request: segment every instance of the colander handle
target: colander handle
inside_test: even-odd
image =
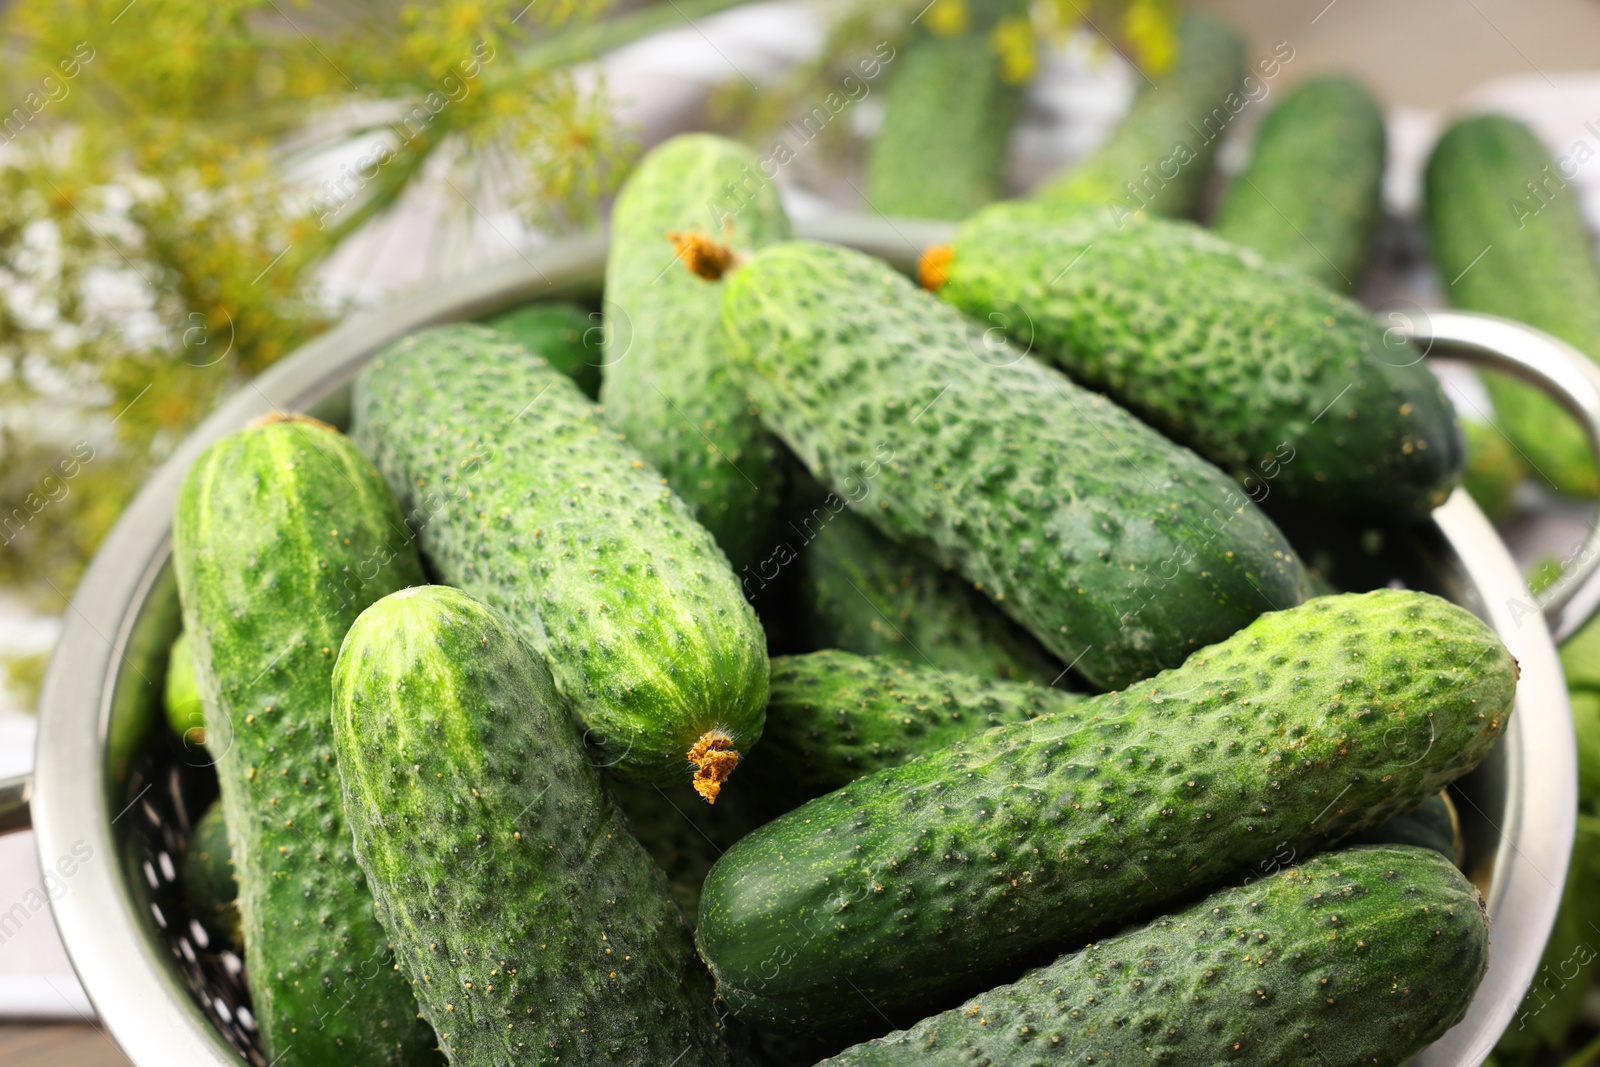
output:
[[[1428,358],[1458,360],[1489,370],[1508,374],[1544,390],[1580,423],[1596,456],[1600,458],[1600,367],[1575,348],[1533,327],[1498,317],[1458,311],[1431,311],[1410,316],[1395,330],[1410,337]],[[1600,606],[1600,522],[1594,524],[1581,548],[1573,554],[1561,576],[1536,598],[1555,642],[1559,644],[1583,626]]]
[[[0,835],[8,834],[31,828],[31,815],[30,808],[33,785],[32,775],[23,775],[0,780]]]

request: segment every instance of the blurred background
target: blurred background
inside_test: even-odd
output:
[[[223,396],[354,309],[372,308],[604,221],[611,196],[643,149],[684,129],[712,129],[744,139],[764,158],[796,218],[838,211],[959,218],[986,199],[1021,192],[1096,155],[1138,99],[1182,74],[1181,19],[1196,12],[1222,17],[1242,36],[1256,84],[1220,137],[1215,171],[1194,212],[1203,220],[1250,158],[1256,127],[1294,87],[1331,72],[1352,77],[1380,103],[1388,136],[1378,240],[1353,288],[1372,307],[1445,307],[1455,283],[1431,263],[1422,219],[1424,171],[1439,133],[1460,116],[1489,111],[1520,120],[1546,149],[1591,238],[1600,228],[1600,119],[1600,2],[1591,0],[1220,0],[951,0],[798,2],[538,0],[528,3],[279,0],[0,1],[0,126],[0,775],[30,767],[38,686],[80,571],[143,477]],[[0,1060],[11,1065],[124,1063],[94,1022],[44,910],[11,907],[41,891],[30,839],[0,838],[0,1021]],[[1590,869],[1586,810],[1551,974],[1497,1056],[1502,1064],[1583,1064],[1600,1059],[1600,997],[1592,988],[1600,931],[1600,881]],[[1475,431],[1475,491],[1536,583],[1594,527],[1594,489],[1533,479],[1510,437]],[[1600,679],[1580,634],[1567,651],[1582,741],[1600,706],[1583,679]],[[1487,426],[1493,403],[1479,381],[1460,374],[1450,382],[1463,417]]]

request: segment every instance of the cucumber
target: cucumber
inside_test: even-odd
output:
[[[1394,816],[1382,825],[1356,833],[1348,839],[1350,844],[1399,844],[1431,849],[1447,857],[1460,868],[1464,861],[1464,852],[1457,811],[1447,792],[1441,792],[1427,799],[1413,811]]]
[[[186,633],[181,633],[170,648],[167,671],[164,681],[164,709],[169,726],[186,745],[204,746],[206,740],[204,707],[201,698],[193,653]]]
[[[1247,106],[1246,43],[1232,27],[1219,19],[1190,15],[1180,28],[1179,53],[1175,65],[1160,81],[1147,84],[1110,138],[1089,159],[1044,182],[1030,195],[1062,215],[1087,207],[1104,208],[1117,220],[1141,213],[1159,216],[1186,217],[1196,213],[1213,170],[1216,151],[1235,116]],[[1279,46],[1274,59],[1264,61],[1263,74],[1271,78],[1286,59]]]
[[[1005,81],[987,31],[981,28],[950,37],[920,35],[902,49],[886,92],[884,122],[872,144],[868,155],[866,203],[877,213],[923,218],[960,220],[1003,193],[1009,136],[1020,104],[1020,88]]]
[[[1558,165],[1528,128],[1508,117],[1482,116],[1459,121],[1446,132],[1433,151],[1425,176],[1425,211],[1434,258],[1447,300],[1456,307],[1513,318],[1557,336],[1593,359],[1600,358],[1600,268],[1576,198],[1559,173],[1573,165],[1570,157]],[[1494,405],[1494,419],[1527,458],[1534,473],[1561,492],[1593,497],[1600,488],[1600,477],[1584,433],[1559,404],[1535,388],[1501,375],[1485,374],[1484,379]]]
[[[543,357],[556,369],[574,380],[584,394],[594,400],[599,396],[604,358],[601,343],[600,316],[573,304],[561,302],[543,302],[525,305],[488,320],[487,325],[513,338],[530,351]]]
[[[983,594],[959,576],[890,541],[853,512],[845,509],[819,526],[799,555],[799,614],[802,639],[810,650],[834,648],[869,656],[882,655],[943,669],[1048,685],[1064,674],[1064,665],[1055,661],[1032,636],[998,610]]]
[[[1509,517],[1515,509],[1516,490],[1528,474],[1528,467],[1522,455],[1499,427],[1476,421],[1463,419],[1462,423],[1467,447],[1467,459],[1462,481],[1462,486],[1491,520],[1498,521]]]
[[[1085,695],[1036,685],[1013,683],[881,657],[865,657],[834,650],[773,659],[767,725],[759,758],[771,777],[796,802],[812,799],[863,776],[996,727],[1061,712],[1083,699]]]
[[[921,291],[882,262],[857,252],[809,241],[772,246],[741,267],[726,284],[724,315],[737,370],[767,424],[820,480],[848,498],[890,539],[925,548],[937,562],[962,572],[1054,654],[1096,685],[1109,689],[1181,662],[1190,651],[1233,632],[1264,610],[1300,602],[1309,587],[1306,572],[1278,530],[1224,475],[1114,406],[1000,342],[990,349],[972,335],[958,312]]]
[[[939,296],[976,317],[1001,320],[1017,342],[1091,388],[1099,388],[1168,435],[1234,474],[1258,503],[1275,494],[1333,509],[1368,513],[1389,521],[1419,519],[1445,499],[1460,477],[1466,452],[1452,407],[1417,349],[1384,330],[1362,306],[1286,268],[1277,268],[1191,224],[1153,218],[1118,225],[1094,213],[1055,223],[1036,205],[1010,204],[988,207],[959,228],[943,266]]]
[[[768,666],[763,633],[721,551],[653,468],[604,421],[598,409],[548,363],[482,327],[456,324],[413,335],[381,351],[355,381],[355,435],[412,514],[421,547],[442,578],[504,611],[549,662],[561,692],[573,702],[602,765],[665,785],[687,781],[712,800],[739,757],[759,737],[766,702]]]
[[[1310,79],[1293,88],[1266,116],[1256,135],[1250,162],[1228,188],[1212,216],[1212,229],[1221,237],[1261,253],[1268,261],[1296,269],[1330,287],[1344,292],[1354,289],[1367,268],[1374,234],[1382,213],[1382,187],[1386,156],[1386,132],[1381,107],[1365,86],[1352,78],[1334,75]]]
[[[726,341],[719,327],[720,286],[689,274],[674,262],[692,256],[686,245],[676,248],[669,235],[707,228],[742,254],[790,235],[790,226],[774,185],[763,176],[761,163],[748,148],[712,134],[688,134],[671,139],[649,152],[619,193],[613,217],[605,280],[605,315],[611,331],[606,345],[607,373],[600,397],[608,417],[662,474],[721,545],[737,571],[771,547],[771,529],[782,495],[776,449],[741,390],[728,375]]]
[[[1405,846],[1369,846],[1326,854],[1241,887],[1226,889],[1180,911],[1089,946],[904,1030],[853,1048],[824,1062],[829,1067],[876,1067],[967,1063],[1004,1067],[1043,1064],[1401,1064],[1463,1018],[1488,964],[1489,923],[1481,898],[1459,871],[1433,852]]]
[[[760,1027],[841,1036],[880,1027],[884,1016],[901,1025],[1179,899],[1217,887],[1258,865],[1305,855],[1349,833],[1410,809],[1479,762],[1502,732],[1512,708],[1518,666],[1491,630],[1463,608],[1427,594],[1386,590],[1318,599],[1262,618],[1172,672],[1079,703],[1065,713],[999,728],[870,776],[795,809],[741,840],[712,869],[703,888],[696,942],[731,1010]]]
[[[543,662],[503,615],[458,590],[437,586],[401,591],[364,611],[345,639],[334,674],[333,718],[340,776],[359,859],[421,1008],[455,1067],[507,1064],[617,1064],[729,1064],[710,990],[664,876],[631,835]]]
[[[225,947],[239,949],[243,946],[237,882],[232,848],[222,802],[214,801],[195,825],[187,843],[182,872],[185,900],[193,917],[201,922],[206,931]]]
[[[253,426],[214,443],[195,460],[181,487],[173,530],[173,555],[183,612],[205,705],[213,711],[207,745],[215,758],[226,822],[233,835],[242,925],[255,1013],[267,1059],[289,1057],[296,1064],[430,1064],[438,1062],[435,1038],[420,1020],[409,982],[396,971],[387,936],[374,913],[371,892],[354,860],[334,759],[330,705],[335,655],[351,623],[374,599],[422,581],[421,566],[395,502],[372,464],[340,433],[313,420],[290,415]]]
[[[674,896],[687,919],[695,914],[704,877],[720,856],[738,840],[782,811],[765,802],[769,782],[763,778],[758,789],[736,789],[714,806],[682,802],[653,784],[618,780],[612,783],[614,795],[635,837],[665,873]],[[741,778],[754,782],[763,762],[764,743],[752,753],[751,763],[740,769]]]

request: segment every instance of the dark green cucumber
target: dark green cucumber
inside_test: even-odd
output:
[[[1414,810],[1393,817],[1381,825],[1352,835],[1347,842],[1353,844],[1399,844],[1431,849],[1447,857],[1459,867],[1464,861],[1462,840],[1457,812],[1446,791],[1428,798]]]
[[[1258,252],[1271,262],[1296,269],[1340,291],[1352,290],[1365,272],[1382,209],[1382,186],[1386,156],[1386,132],[1381,107],[1365,86],[1352,78],[1329,74],[1296,85],[1265,117],[1256,135],[1249,164],[1229,186],[1210,222],[1217,235]]]
[[[1148,84],[1137,96],[1129,113],[1092,157],[1040,185],[1031,196],[1064,214],[1086,207],[1103,208],[1120,220],[1141,212],[1151,215],[1181,217],[1195,214],[1213,170],[1216,151],[1238,113],[1245,109],[1254,92],[1246,81],[1246,49],[1242,37],[1224,21],[1203,16],[1189,16],[1180,28],[1179,55],[1173,68],[1157,82]],[[1263,61],[1262,73],[1270,78],[1293,54],[1292,47],[1285,56],[1282,44],[1272,59]]]
[[[863,776],[998,726],[1026,721],[1071,707],[1085,695],[1036,685],[1009,682],[882,657],[864,657],[840,650],[773,659],[768,714],[760,760],[775,784],[797,802],[820,796]]]
[[[184,743],[198,747],[205,745],[205,717],[193,653],[186,633],[181,633],[171,646],[164,684],[164,708],[168,724]]]
[[[981,27],[950,37],[922,34],[901,49],[886,90],[884,120],[868,156],[866,202],[875,211],[891,215],[954,220],[963,218],[1003,193],[1009,136],[1020,102],[1020,88],[1002,79],[1000,62],[986,31]]]
[[[1488,627],[1464,609],[1427,594],[1383,590],[1318,599],[1259,619],[1229,639],[1195,654],[1183,667],[1036,720],[998,728],[869,776],[791,811],[741,840],[713,867],[703,890],[696,941],[730,1009],[758,1026],[840,1036],[881,1026],[883,1014],[901,1025],[1100,934],[1285,856],[1299,857],[1414,806],[1478,763],[1503,731],[1514,697],[1517,664]]]
[[[545,358],[553,367],[574,380],[585,395],[593,399],[599,396],[603,361],[601,316],[572,304],[559,302],[540,302],[526,305],[488,320],[488,325],[513,338],[530,351]]]
[[[243,944],[234,859],[224,810],[221,801],[214,801],[195,825],[187,843],[182,872],[185,900],[193,917],[201,922],[206,931],[227,947],[241,949]]]
[[[672,795],[653,784],[620,780],[613,782],[614,795],[638,841],[667,875],[672,892],[687,918],[695,914],[704,877],[720,856],[735,842],[786,809],[772,806],[766,796],[773,783],[761,775],[765,743],[753,752],[750,763],[740,768],[741,788],[729,792],[713,807]]]
[[[1053,653],[1095,684],[1109,689],[1182,662],[1190,651],[1233,632],[1265,610],[1299,602],[1309,589],[1307,573],[1277,528],[1218,470],[1167,440],[1102,397],[1081,389],[1002,342],[987,347],[959,314],[871,256],[829,245],[797,241],[769,248],[740,268],[726,285],[724,312],[738,372],[766,422],[820,480],[846,496],[868,486],[856,509],[893,540],[925,548],[936,561],[962,572]]]
[[[673,137],[650,152],[622,188],[613,215],[605,281],[605,314],[609,329],[606,376],[601,396],[607,416],[662,474],[716,538],[738,571],[771,545],[770,530],[782,496],[776,450],[742,391],[728,375],[726,341],[719,325],[720,285],[694,276],[674,262],[681,254],[668,234],[704,230],[742,254],[789,235],[790,227],[776,191],[753,151],[709,133]]]
[[[1457,307],[1516,319],[1555,335],[1593,359],[1600,359],[1600,275],[1591,238],[1574,195],[1566,183],[1576,166],[1570,157],[1557,164],[1528,128],[1508,117],[1482,116],[1462,120],[1449,129],[1434,150],[1425,175],[1425,208],[1434,258],[1448,302]],[[1534,473],[1562,492],[1594,497],[1600,484],[1592,452],[1579,425],[1553,400],[1535,388],[1501,375],[1484,375],[1494,407],[1494,419],[1526,457]]]
[[[395,502],[373,465],[341,434],[312,420],[290,417],[237,432],[208,447],[189,469],[180,492],[173,532],[173,555],[184,615],[209,720],[207,744],[215,758],[225,816],[235,847],[238,896],[254,1006],[266,1057],[301,1064],[430,1064],[438,1061],[435,1038],[419,1018],[409,982],[394,969],[393,955],[352,850],[334,758],[330,704],[335,656],[348,628],[369,603],[422,580],[421,566]]]
[[[906,1029],[852,1048],[824,1063],[831,1067],[893,1067],[934,1064],[1033,1065],[1168,1063],[1266,1065],[1399,1065],[1461,1020],[1487,968],[1490,926],[1482,900],[1461,873],[1434,852],[1403,846],[1369,846],[1330,853],[1241,887],[1223,890],[1181,911],[1100,941]]]
[[[498,1065],[729,1063],[709,985],[663,875],[631,834],[546,667],[505,616],[458,590],[434,585],[399,592],[370,607],[349,631],[334,674],[333,721],[340,774],[358,856],[418,1002],[455,1067]]]
[[[893,543],[850,510],[824,515],[799,555],[800,631],[809,649],[837,648],[862,655],[882,655],[943,669],[1048,685],[1059,679],[1065,669],[1036,640],[957,574]]]
[[[940,297],[978,318],[1000,318],[1018,343],[1090,387],[1102,390],[1171,437],[1231,472],[1258,502],[1275,493],[1334,509],[1363,511],[1389,519],[1418,519],[1443,501],[1460,478],[1466,453],[1453,408],[1417,350],[1384,328],[1362,306],[1287,268],[1270,267],[1259,257],[1189,223],[1147,218],[1118,225],[1094,213],[1052,223],[1037,205],[1003,204],[988,208],[960,227],[944,263]]]

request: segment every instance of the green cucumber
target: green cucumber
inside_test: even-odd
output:
[[[731,792],[714,806],[686,802],[651,784],[621,780],[613,782],[614,795],[638,841],[667,875],[672,892],[687,918],[695,914],[704,877],[720,856],[738,840],[782,811],[767,803],[768,780],[761,778],[758,789],[742,788]],[[764,743],[753,752],[750,764],[740,769],[741,778],[755,783],[763,764]]]
[[[1490,926],[1482,900],[1460,872],[1433,852],[1405,846],[1370,846],[1333,852],[1243,886],[1223,890],[1185,909],[1098,942],[904,1030],[850,1049],[824,1063],[829,1067],[982,1064],[992,1067],[1068,1064],[1401,1064],[1462,1019],[1487,968]]]
[[[1382,214],[1382,187],[1386,155],[1386,132],[1382,110],[1368,88],[1352,78],[1329,74],[1296,85],[1265,117],[1256,135],[1249,164],[1228,187],[1212,218],[1211,227],[1220,237],[1257,251],[1271,262],[1296,269],[1334,289],[1352,291],[1368,267],[1373,237]]]
[[[503,615],[458,590],[434,585],[406,590],[379,601],[361,615],[345,640],[334,675],[333,719],[339,769],[358,856],[421,1008],[455,1067],[523,1064],[729,1064],[708,982],[664,877],[629,831],[543,661]]]
[[[1009,136],[1019,107],[1021,88],[1002,79],[1000,62],[984,27],[951,37],[922,34],[902,48],[886,91],[884,122],[868,151],[866,203],[875,211],[890,215],[953,220],[963,218],[1003,193]]]
[[[434,1035],[419,1021],[410,983],[394,969],[393,955],[353,853],[335,765],[330,710],[335,656],[347,630],[368,603],[423,580],[421,566],[394,500],[373,465],[340,433],[312,420],[289,416],[232,434],[208,447],[189,469],[180,491],[173,531],[173,554],[183,613],[209,718],[207,746],[214,753],[227,825],[233,834],[243,932],[254,1006],[266,1057],[302,1064],[430,1064],[438,1061]]]
[[[1414,810],[1393,817],[1381,825],[1352,835],[1347,842],[1354,844],[1399,844],[1431,849],[1447,857],[1459,867],[1464,863],[1464,851],[1457,812],[1446,791],[1428,798]]]
[[[1437,143],[1425,173],[1425,210],[1434,259],[1446,299],[1455,307],[1512,318],[1543,330],[1571,344],[1591,359],[1600,359],[1600,268],[1575,195],[1563,179],[1575,164],[1570,156],[1558,164],[1526,126],[1503,116],[1480,116],[1456,122]],[[1593,497],[1600,488],[1600,476],[1584,432],[1559,404],[1538,389],[1504,376],[1487,373],[1484,378],[1494,405],[1494,419],[1526,457],[1534,473],[1562,492]]]
[[[674,261],[693,253],[668,235],[710,231],[742,254],[790,235],[790,226],[774,185],[763,175],[763,165],[748,148],[712,134],[688,134],[654,147],[624,185],[613,213],[605,282],[605,316],[608,324],[607,369],[601,398],[607,416],[662,474],[721,545],[737,571],[753,561],[771,544],[770,532],[782,495],[776,449],[743,393],[728,375],[726,341],[719,326],[720,286],[691,275]]]
[[[205,715],[193,653],[186,633],[181,633],[170,648],[167,671],[164,681],[164,711],[170,727],[184,743],[203,747],[205,743]]]
[[[1048,685],[1059,679],[1064,670],[1034,639],[959,575],[893,543],[848,509],[824,518],[798,556],[799,629],[806,646],[815,650],[834,648],[863,655],[882,655],[943,669]]]
[[[687,780],[711,800],[737,760],[759,737],[767,695],[765,637],[722,552],[639,452],[628,445],[574,385],[539,358],[481,326],[456,325],[412,335],[381,351],[356,380],[354,396],[355,436],[412,514],[421,547],[444,580],[503,610],[550,663],[559,688],[574,704],[604,765],[666,785]]]
[[[1112,688],[1182,662],[1188,653],[1237,629],[1267,609],[1299,603],[1309,589],[1307,573],[1279,531],[1223,474],[1097,395],[1081,389],[1003,342],[987,347],[958,313],[869,255],[818,243],[794,242],[768,248],[740,268],[725,285],[724,314],[738,372],[767,424],[821,481],[846,497],[890,539],[926,549],[935,560],[964,574],[1054,654],[1099,687]]]
[[[572,304],[560,302],[542,302],[522,306],[488,320],[487,325],[513,338],[530,351],[545,358],[553,367],[574,380],[584,394],[592,399],[598,398],[601,386],[601,369],[604,359],[600,341],[603,331],[599,325],[601,316]]]
[[[1497,521],[1510,517],[1516,506],[1516,490],[1528,475],[1528,467],[1522,455],[1499,427],[1482,422],[1464,419],[1462,423],[1467,447],[1467,459],[1462,481],[1462,486],[1491,520]]]
[[[238,949],[243,947],[238,891],[233,852],[224,809],[221,801],[214,801],[194,826],[187,844],[182,870],[185,899],[191,913],[209,933],[227,947]]]
[[[1258,502],[1274,494],[1334,509],[1364,511],[1387,519],[1419,519],[1445,499],[1460,477],[1466,456],[1453,408],[1417,349],[1382,328],[1362,306],[1287,268],[1269,267],[1257,254],[1230,244],[1192,224],[1152,218],[1118,224],[1093,213],[1054,223],[1036,204],[1001,204],[986,209],[960,227],[947,255],[924,260],[942,263],[941,297],[975,317],[1001,320],[1017,342],[1089,387],[1100,389],[1163,432],[1232,473]]]
[[[1152,215],[1182,217],[1196,213],[1213,170],[1215,154],[1227,129],[1252,97],[1247,76],[1245,41],[1230,25],[1213,17],[1189,16],[1180,29],[1179,52],[1175,66],[1157,82],[1149,83],[1137,96],[1129,113],[1091,158],[1046,181],[1030,195],[1061,214],[1085,207],[1103,207],[1120,220],[1141,212]],[[1274,77],[1282,63],[1294,58],[1292,47],[1285,57],[1281,43],[1271,60],[1263,60],[1262,75]]]
[[[839,788],[858,778],[992,728],[1064,711],[1085,695],[1036,685],[1009,682],[882,657],[866,657],[834,650],[773,659],[768,715],[760,761],[769,778],[797,803]]]
[[[857,781],[779,817],[730,848],[705,880],[696,943],[730,1009],[758,1027],[840,1035],[880,1027],[885,1014],[899,1025],[1189,895],[1214,888],[1262,863],[1286,862],[1413,807],[1477,764],[1500,735],[1512,708],[1518,666],[1491,629],[1464,609],[1429,594],[1387,590],[1322,598],[1261,618],[1172,672],[1081,702],[1063,713],[996,729]]]

